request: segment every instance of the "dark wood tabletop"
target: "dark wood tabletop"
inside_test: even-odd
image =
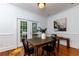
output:
[[[34,48],[36,54],[34,55],[38,55],[39,48],[38,50],[38,48],[42,47],[44,45],[48,44],[53,40],[50,38],[43,39],[39,38],[31,38],[33,39],[28,39],[28,43],[30,43]]]
[[[28,42],[33,46],[38,46],[46,44],[51,42],[51,38],[42,39],[40,38],[37,38],[33,39],[28,39]]]

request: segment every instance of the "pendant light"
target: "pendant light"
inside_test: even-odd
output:
[[[45,5],[47,4],[43,3],[38,3],[38,7],[41,9],[45,8]]]

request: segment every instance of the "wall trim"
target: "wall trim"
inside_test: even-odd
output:
[[[11,45],[11,46],[0,48],[0,52],[2,52],[10,50],[17,48],[17,45]]]

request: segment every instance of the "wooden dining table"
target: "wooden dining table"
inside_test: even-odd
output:
[[[34,55],[38,55],[38,48],[44,45],[46,45],[50,43],[51,43],[52,39],[53,38],[49,37],[45,39],[37,38],[28,39],[28,43],[29,43],[37,50],[35,52],[37,53]],[[67,48],[71,47],[70,46],[70,39],[68,38],[57,36],[57,43],[56,41],[57,45],[56,44],[57,48],[57,52],[59,52],[59,48],[60,42],[61,40],[65,40],[67,43]]]
[[[34,38],[36,39],[28,39],[28,42],[34,47],[36,51],[35,50],[36,54],[34,55],[38,55],[38,48],[44,45],[46,45],[50,43],[51,43],[52,39],[50,38],[43,39],[39,38]]]

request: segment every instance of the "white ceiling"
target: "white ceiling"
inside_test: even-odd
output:
[[[73,7],[79,4],[75,3],[76,4],[71,3],[46,3],[46,5],[45,9],[42,10],[37,7],[37,3],[12,3],[12,5],[14,5],[24,9],[35,13],[43,16],[47,16],[45,17],[53,15],[65,10]]]

